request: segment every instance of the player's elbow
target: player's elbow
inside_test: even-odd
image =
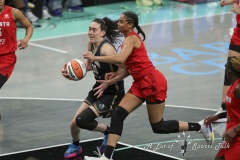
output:
[[[117,62],[117,64],[124,64],[126,60],[127,59],[119,58]]]

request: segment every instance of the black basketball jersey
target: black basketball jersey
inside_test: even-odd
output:
[[[114,65],[115,64],[111,64],[95,61],[93,61],[91,62],[94,75],[96,80],[104,80],[105,78],[105,74],[110,72],[114,72],[118,70],[118,66]],[[116,94],[116,92],[120,91],[124,91],[124,85],[123,80],[120,81],[108,87],[104,92],[104,94]],[[112,44],[106,39],[104,39],[101,43],[97,49],[95,53],[95,56],[101,56],[101,55],[100,51],[102,46],[105,42],[106,43]],[[97,83],[92,87],[95,88],[101,84],[99,83],[95,82]],[[94,49],[92,44],[91,46],[91,50],[93,54],[94,53]]]

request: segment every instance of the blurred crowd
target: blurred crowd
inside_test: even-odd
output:
[[[50,19],[53,17],[51,16],[57,17],[61,17],[63,16],[62,11],[63,13],[63,10],[71,12],[83,12],[83,5],[82,0],[6,0],[6,4],[14,7],[22,11],[27,18],[32,22],[37,22],[40,18],[45,19]],[[159,5],[163,5],[163,1],[161,0],[135,0],[135,1],[137,5],[148,6]],[[31,10],[34,10],[36,8],[41,11],[41,15],[37,15]]]
[[[144,6],[150,6],[148,7],[155,5],[163,5],[163,1],[161,0],[136,0],[136,4]]]
[[[83,12],[83,8],[82,1],[80,0],[40,0],[42,1],[34,0],[13,0],[11,1],[7,1],[6,4],[8,5],[12,5],[16,8],[22,11],[27,18],[32,22],[35,22],[39,20],[40,18],[45,19],[51,19],[52,17],[53,16],[58,17],[62,17],[63,14],[62,13],[63,10],[74,12]],[[37,5],[38,3],[38,6],[40,1],[41,3],[41,11],[42,9],[41,17],[38,16],[31,11],[36,7],[36,1],[38,1]]]

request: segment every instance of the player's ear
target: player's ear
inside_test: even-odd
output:
[[[101,31],[101,36],[104,37],[106,33],[106,31],[104,30]]]

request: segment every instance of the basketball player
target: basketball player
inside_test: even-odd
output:
[[[16,57],[15,52],[17,48],[21,49],[25,49],[28,45],[28,43],[32,35],[33,31],[32,25],[31,24],[29,20],[24,16],[22,12],[15,8],[10,7],[4,5],[5,0],[0,0],[0,89],[9,78],[14,68],[16,61]],[[24,38],[18,42],[17,43],[16,35],[17,29],[16,24],[17,20],[26,30],[26,34]]]
[[[208,124],[221,118],[227,118],[226,132],[223,134],[223,139],[227,141],[221,146],[223,146],[219,151],[215,159],[216,160],[239,160],[240,142],[240,105],[239,107],[240,101],[240,56],[231,56],[230,58],[229,56],[226,66],[226,75],[229,80],[230,80],[231,84],[227,92],[225,101],[226,103],[227,115],[225,114],[214,115],[205,119],[205,124],[208,125]]]
[[[235,28],[232,36],[231,39],[228,52],[228,58],[232,57],[233,56],[240,56],[240,34],[239,36],[240,28],[240,13],[239,0],[221,0],[220,4],[222,8],[223,7],[227,5],[233,5],[232,9],[230,10],[235,13],[236,13],[236,19],[237,23],[236,28]],[[226,71],[225,70],[224,82],[222,94],[222,101],[220,111],[217,112],[216,115],[219,113],[223,113],[226,114],[226,105],[225,103],[226,93],[231,83],[229,79],[228,79],[226,75]],[[221,122],[226,122],[226,118],[223,119],[217,121]]]
[[[104,133],[105,136],[99,149],[101,153],[104,152],[107,145],[107,141],[109,130],[108,126],[95,120],[96,118],[101,116],[104,118],[110,117],[112,112],[118,105],[125,93],[123,80],[119,79],[115,81],[107,81],[110,83],[102,83],[96,82],[92,88],[94,88],[89,91],[88,95],[77,111],[71,122],[71,127],[70,127],[72,138],[72,142],[67,150],[64,154],[64,158],[71,158],[76,156],[82,152],[82,149],[79,143],[80,137],[79,138],[80,129],[86,129],[92,131],[96,131]],[[102,19],[98,18],[92,21],[89,27],[88,35],[89,37],[88,50],[96,56],[102,57],[103,56],[108,56],[117,54],[116,49],[120,47],[114,48],[113,43],[123,45],[116,39],[121,35],[117,30],[116,32],[117,23],[106,17]],[[86,65],[87,71],[93,71],[96,80],[105,80],[105,74],[109,72],[115,72],[122,68],[116,65],[94,61],[86,60]],[[63,68],[62,73],[65,77],[69,79],[69,77],[66,72],[66,68]]]
[[[132,76],[134,81],[130,89],[123,98],[117,108],[113,112],[111,119],[110,130],[108,139],[106,152],[99,158],[85,156],[85,160],[108,160],[112,158],[115,147],[121,136],[123,128],[123,122],[128,115],[140,106],[146,101],[149,120],[154,133],[161,134],[177,133],[183,131],[201,131],[209,145],[213,144],[214,136],[211,124],[207,127],[203,124],[203,120],[200,124],[196,123],[183,122],[175,120],[163,120],[163,113],[165,106],[165,100],[167,96],[167,82],[163,74],[155,68],[149,59],[143,42],[138,34],[134,31],[135,27],[137,31],[142,34],[144,41],[145,35],[138,23],[138,16],[134,12],[128,11],[122,14],[118,22],[118,30],[124,34],[125,38],[120,54],[112,56],[95,56],[89,51],[84,52],[84,58],[94,61],[116,64],[125,64],[126,68],[115,77],[113,78],[125,77],[128,75]]]

